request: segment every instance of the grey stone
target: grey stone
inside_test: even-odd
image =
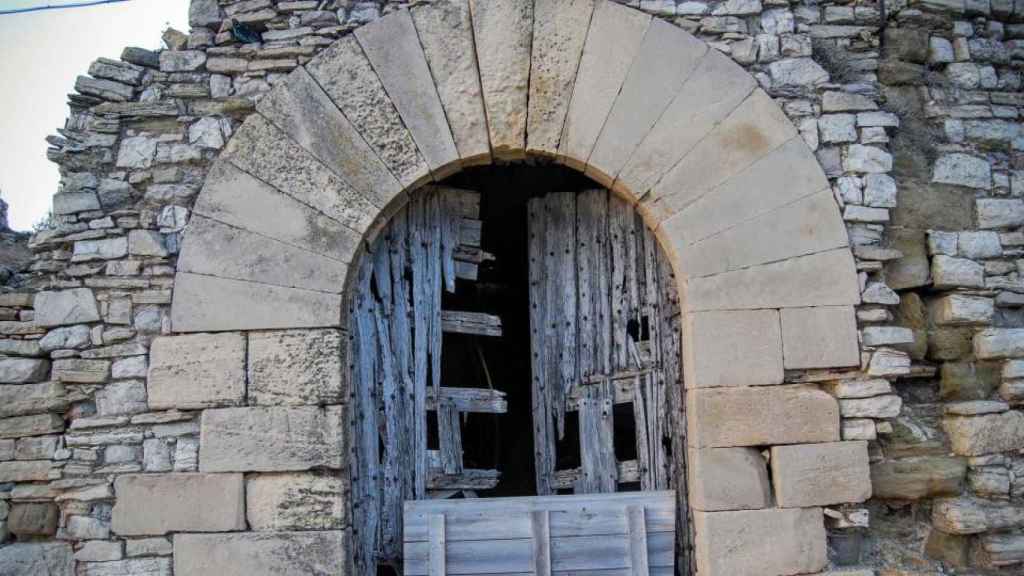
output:
[[[153,538],[134,539],[125,541],[125,554],[130,557],[143,556],[168,556],[172,554],[173,550],[173,545],[167,538],[159,537]]]
[[[852,114],[825,114],[818,118],[818,127],[820,136],[822,141],[828,143],[833,143],[856,142],[858,138],[856,117]]]
[[[26,340],[0,339],[0,354],[15,356],[22,356],[31,357],[43,355],[43,351],[38,340]]]
[[[127,255],[128,251],[128,245],[127,238],[123,236],[101,239],[97,240],[88,240],[78,241],[74,243],[73,261],[78,262],[101,260],[119,259]]]
[[[865,178],[864,199],[866,205],[871,206],[893,208],[897,206],[897,187],[894,179],[886,174],[869,174]]]
[[[105,383],[109,377],[111,361],[107,360],[98,360],[74,358],[58,359],[52,363],[52,378],[60,382],[72,383],[99,384]]]
[[[980,264],[971,260],[940,255],[936,255],[932,260],[931,272],[934,286],[938,288],[944,288],[967,287],[980,288],[984,287],[984,267]]]
[[[46,460],[41,461],[16,461],[0,462],[0,482],[21,482],[44,481],[48,480],[51,468],[51,463]]]
[[[143,443],[143,469],[148,472],[164,472],[169,471],[173,468],[172,461],[172,450],[173,442],[165,438],[152,438],[146,439]]]
[[[902,399],[894,394],[863,398],[840,399],[839,403],[841,415],[845,418],[891,418],[899,416],[902,406]]]
[[[64,192],[53,195],[53,208],[54,214],[61,215],[72,214],[100,209],[100,204],[95,192]]]
[[[123,557],[123,542],[118,542],[91,541],[86,543],[76,551],[74,556],[76,561],[83,562],[103,562],[121,560]]]
[[[335,330],[292,330],[254,333],[249,334],[248,355],[248,395],[250,402],[262,405],[284,405],[339,404],[345,397],[344,375],[347,371],[347,364],[344,358],[346,347],[342,339],[342,332]]]
[[[961,153],[955,153],[942,156],[936,161],[932,180],[936,182],[963,186],[978,189],[990,189],[992,185],[991,169],[989,163],[984,159]]]
[[[949,534],[977,534],[989,531],[1003,530],[1024,525],[1024,507],[1002,504],[978,498],[961,497],[935,501],[932,512],[932,521],[936,528]]]
[[[921,457],[887,461],[876,463],[871,466],[871,479],[874,498],[901,500],[915,500],[940,496],[956,496],[962,491],[967,468],[964,459],[941,456],[935,457]]]
[[[220,121],[216,118],[210,117],[204,117],[195,122],[189,127],[188,134],[190,143],[204,148],[214,149],[218,150],[223,147],[225,143]]]
[[[996,359],[1024,357],[1024,329],[1004,328],[990,328],[977,333],[974,337],[973,342],[975,355],[980,359]]]
[[[189,13],[189,25],[195,28],[220,25],[222,15],[217,0],[192,0],[190,4]]]
[[[1024,412],[1010,411],[997,414],[990,414],[975,416],[946,416],[942,422],[943,428],[949,437],[953,452],[958,455],[974,456],[1014,450],[1024,442]]]
[[[856,144],[849,146],[844,162],[844,168],[849,171],[857,172],[878,173],[882,173],[889,172],[892,168],[892,157],[889,153],[878,147]]]
[[[171,558],[137,558],[108,562],[92,562],[83,564],[78,576],[171,576],[172,572]]]
[[[0,439],[7,438],[17,438],[31,436],[37,436],[64,432],[64,420],[57,414],[43,414],[38,415],[22,416],[0,419]]]
[[[140,169],[149,168],[152,164],[156,153],[157,145],[157,141],[152,138],[144,136],[137,136],[123,139],[117,155],[117,167],[122,168],[133,168]]]
[[[347,493],[346,482],[336,474],[285,473],[250,475],[246,481],[246,510],[249,526],[254,530],[264,531],[273,530],[335,530],[344,528],[347,524]]]
[[[828,81],[830,75],[811,58],[791,58],[777,61],[770,64],[768,70],[772,80],[772,88],[777,91],[801,91],[810,90]]]
[[[156,338],[151,346],[148,386],[149,407],[155,410],[174,408],[202,408],[241,404],[245,397],[245,338],[242,334],[226,333],[222,334],[202,334]]]
[[[181,531],[219,532],[245,529],[244,496],[243,476],[239,474],[165,474],[161,475],[123,475],[116,478],[114,486],[117,498],[112,514],[112,528],[119,535],[132,535],[149,536]]]
[[[44,380],[49,376],[50,364],[48,360],[42,359],[14,358],[0,358],[0,383],[21,384],[38,382]]]
[[[122,83],[109,80],[93,78],[88,76],[78,76],[75,83],[75,90],[83,94],[96,97],[101,99],[119,102],[123,102],[132,99],[134,92],[133,87]]]
[[[187,72],[198,70],[206,61],[207,57],[205,52],[196,50],[165,50],[160,53],[160,69],[164,72]]]
[[[1017,199],[982,198],[976,200],[977,220],[979,228],[988,229],[1015,227],[1024,224],[1024,201]]]
[[[4,417],[64,411],[68,403],[63,384],[56,382],[45,382],[37,384],[6,386],[0,386],[0,417]]]
[[[913,331],[908,328],[893,326],[867,326],[862,329],[862,340],[865,346],[878,346],[908,344],[913,343],[914,339]]]
[[[0,573],[8,574],[14,576],[73,576],[75,572],[75,564],[72,547],[69,543],[47,542],[38,543],[15,543],[0,548]]]
[[[343,464],[341,407],[334,407],[325,409],[313,407],[275,408],[246,408],[209,409],[203,412],[200,445],[200,470],[204,472],[255,471],[299,471],[322,467],[340,469]]]
[[[98,321],[100,318],[93,291],[87,288],[77,288],[61,291],[43,291],[36,294],[33,307],[35,311],[33,322],[40,326],[56,326]]]
[[[51,537],[55,534],[60,514],[56,505],[51,502],[17,502],[12,505],[8,518],[8,525],[11,533],[21,537],[36,537],[40,536]],[[4,552],[10,548],[0,548],[0,557]],[[4,566],[1,561],[0,566]]]
[[[110,537],[110,526],[109,522],[89,516],[75,515],[67,517],[63,529],[63,534],[70,539],[79,540],[104,540]]]
[[[141,381],[129,380],[119,382],[109,383],[101,390],[97,392],[95,398],[98,414],[102,416],[115,416],[141,413],[148,410],[147,402],[146,385]]]
[[[39,342],[40,348],[45,352],[49,352],[60,349],[79,349],[87,346],[91,343],[90,336],[90,328],[85,325],[72,326],[59,328],[49,331]]]
[[[309,531],[305,532],[265,532],[229,534],[177,534],[174,538],[174,573],[195,576],[276,576],[282,574],[305,574],[311,576],[333,576],[344,573],[348,551],[348,533],[340,531]]]

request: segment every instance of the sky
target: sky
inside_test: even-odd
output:
[[[189,0],[131,0],[121,3],[11,15],[0,15],[0,77],[3,85],[0,94],[0,195],[9,205],[9,218],[12,229],[27,230],[46,217],[59,183],[57,166],[46,159],[47,137],[63,126],[68,113],[66,94],[73,92],[76,76],[86,74],[90,63],[99,57],[119,58],[123,47],[132,46],[154,49],[161,47],[160,36],[167,25],[186,32]],[[0,10],[61,3],[68,0],[0,0]]]

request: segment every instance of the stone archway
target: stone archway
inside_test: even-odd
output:
[[[748,73],[681,29],[646,14],[605,0],[497,0],[462,2],[453,0],[393,13],[336,42],[278,86],[237,132],[204,183],[182,249],[173,295],[172,324],[175,332],[343,327],[343,298],[358,251],[417,186],[471,165],[534,156],[552,158],[584,172],[638,206],[676,268],[685,317],[685,359],[693,509],[698,565],[702,574],[790,574],[819,571],[826,563],[822,505],[844,501],[841,495],[822,499],[792,496],[802,488],[780,468],[787,455],[772,458],[774,497],[745,486],[767,486],[766,470],[751,462],[751,448],[806,444],[842,459],[837,401],[818,388],[786,383],[786,370],[858,365],[859,357],[853,306],[859,303],[859,285],[843,222],[820,166],[791,123]]]

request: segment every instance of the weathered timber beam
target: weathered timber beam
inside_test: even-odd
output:
[[[617,463],[618,471],[618,484],[636,482],[640,481],[639,470],[639,466],[637,460],[630,460],[628,461],[622,461]],[[574,469],[561,470],[555,471],[553,481],[551,485],[552,489],[572,489],[580,475],[580,469]]]
[[[502,336],[502,330],[500,317],[484,313],[459,311],[448,311],[442,310],[442,328],[444,332],[468,334],[487,336]]]
[[[457,411],[472,413],[507,413],[507,402],[505,393],[497,390],[482,388],[469,388],[447,387],[441,386],[440,391],[442,399],[452,403]],[[426,410],[436,410],[437,403],[434,390],[427,389]]]

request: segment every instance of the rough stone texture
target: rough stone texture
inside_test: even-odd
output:
[[[802,509],[780,509],[720,512],[694,512],[696,562],[699,573],[713,574],[778,576],[820,571],[827,565],[825,540],[826,536],[821,508]]]
[[[973,339],[975,355],[980,359],[998,359],[1018,357],[1024,357],[1024,329],[996,328],[990,328],[977,333]]]
[[[959,294],[952,294],[935,300],[931,307],[932,318],[937,324],[950,325],[982,325],[991,323],[994,315],[994,303],[993,299]]]
[[[60,514],[58,508],[52,503],[17,503],[12,505],[8,518],[8,526],[11,533],[21,537],[28,538],[42,536],[51,536],[56,532]]]
[[[51,464],[49,460],[43,460],[39,461],[22,461],[0,462],[0,482],[20,482],[43,481],[47,481],[51,468]]]
[[[72,546],[67,543],[47,542],[49,543],[18,543],[0,547],[0,573],[16,576],[22,575],[45,576],[73,576],[75,572]]]
[[[117,499],[112,514],[112,529],[116,534],[129,536],[150,536],[182,531],[215,532],[245,530],[245,494],[242,474],[164,474],[160,475],[122,475],[115,480],[114,487]]]
[[[300,573],[312,576],[333,576],[344,573],[347,562],[348,533],[340,531],[313,531],[229,534],[177,534],[174,539],[174,573],[196,576],[276,576],[282,574]]]
[[[200,455],[200,470],[204,472],[261,471],[300,471],[321,467],[342,469],[343,449],[342,410],[338,407],[323,408],[309,407],[292,408],[229,408],[203,411],[201,422]]]
[[[693,388],[779,384],[783,379],[782,344],[778,312],[773,310],[758,310],[754,311],[722,311],[688,314],[685,321],[685,338],[691,343],[686,349],[687,357],[684,363],[686,386]]]
[[[253,530],[338,530],[348,525],[348,514],[346,482],[336,474],[285,473],[252,475],[246,480],[246,513],[249,525]]]
[[[707,511],[741,510],[770,508],[773,503],[767,464],[758,450],[751,448],[709,448],[705,449],[689,449],[688,464],[692,472],[688,476],[688,496],[690,505],[696,510]]]
[[[336,330],[293,330],[289,331],[253,333],[249,335],[248,354],[248,396],[251,403],[265,405],[337,404],[343,401],[346,390],[343,383],[346,379],[347,367],[344,357],[346,349],[341,332]]]
[[[414,26],[412,18],[408,11],[398,11],[357,29],[355,35],[420,151],[432,171],[441,175],[445,168],[460,158]]]
[[[41,415],[22,416],[10,418],[0,419],[0,439],[36,436],[64,432],[64,421],[58,414],[39,414]]]
[[[492,153],[499,158],[514,158],[520,156],[525,147],[529,87],[534,16],[533,2],[525,0],[470,0],[475,42],[484,102],[487,115]]]
[[[936,528],[946,533],[959,535],[976,534],[993,530],[1003,530],[1024,525],[1024,507],[1014,505],[1004,506],[988,500],[966,497],[951,499],[936,500],[932,513],[933,522]]]
[[[559,156],[569,165],[580,169],[584,167],[637,53],[645,33],[651,21],[651,17],[612,2],[598,2],[595,6],[580,63],[559,146]],[[638,195],[643,191],[633,190]]]
[[[687,392],[687,407],[691,408],[687,440],[690,446],[699,448],[772,445],[839,441],[839,410],[836,400],[825,392],[811,386],[788,385],[784,386],[710,389],[692,389]],[[722,426],[721,422],[729,422],[730,426]]]
[[[105,562],[83,563],[79,576],[171,576],[171,559],[159,558],[139,558],[137,559],[129,559],[111,562]]]
[[[110,373],[110,360],[97,360],[70,358],[68,359],[54,360],[52,367],[52,378],[61,382],[72,383],[105,383]]]
[[[859,348],[856,337],[856,323],[853,308],[848,306],[835,307],[785,308],[780,311],[783,348],[784,365],[786,369],[796,369],[856,366],[860,361]]]
[[[975,416],[946,416],[942,422],[943,427],[949,437],[952,449],[955,454],[966,456],[975,456],[1017,449],[1024,443],[1024,413],[1016,411],[1004,412],[1006,413]]]
[[[403,126],[400,118],[372,67],[353,36],[337,42],[319,54],[306,68],[356,128],[402,185],[408,188],[424,182],[429,175],[429,169],[407,129]]]
[[[868,443],[862,441],[842,442],[788,446],[776,446],[771,449],[771,461],[773,484],[777,506],[784,508],[819,506],[852,502],[863,502],[871,496],[872,490],[868,462]]]
[[[242,404],[246,394],[245,356],[246,344],[244,335],[231,333],[221,334],[201,334],[158,338],[153,342],[147,383],[149,404],[152,409],[159,410],[173,408],[190,409]]]
[[[452,133],[456,147],[464,163],[471,164],[490,161],[490,145],[479,75],[468,0],[450,0],[426,6],[418,6],[411,10],[417,32]]]
[[[40,359],[14,358],[0,358],[0,383],[15,384],[21,384],[38,382],[47,378],[50,371],[50,364],[48,360]]]
[[[86,288],[77,288],[69,290],[53,291],[44,291],[36,294],[33,307],[37,311],[34,317],[34,322],[40,326],[54,326],[93,322],[100,319],[93,291]]]

